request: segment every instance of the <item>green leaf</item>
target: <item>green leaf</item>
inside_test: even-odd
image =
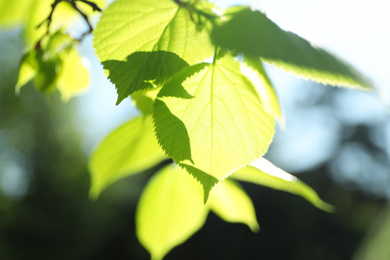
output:
[[[83,57],[82,59],[74,47],[66,52],[62,52],[60,55],[62,60],[61,70],[58,76],[57,88],[61,93],[62,100],[65,102],[69,100],[70,98],[80,94],[86,91],[89,84],[89,72],[85,65],[82,63]]]
[[[161,89],[162,88],[157,87],[153,87],[153,88],[142,90],[135,92],[131,95],[131,98],[134,103],[139,110],[143,115],[149,115],[153,113],[153,105],[158,93]]]
[[[166,158],[163,152],[159,146],[155,138],[151,117],[138,117],[119,127],[110,134],[101,142],[92,155],[89,163],[89,167],[91,175],[91,180],[90,197],[96,199],[103,190],[113,183],[122,178],[138,173],[155,165]]]
[[[82,62],[83,57],[80,57],[75,47],[75,40],[61,30],[60,30],[41,42],[41,47],[38,49],[31,49],[23,56],[19,71],[18,80],[16,86],[17,94],[23,86],[33,79],[37,89],[45,92],[49,92],[56,88],[60,91],[63,101],[67,101],[72,97],[86,90],[89,83],[89,72]]]
[[[248,166],[239,170],[231,175],[231,178],[242,181],[249,182],[260,185],[279,190],[285,191],[290,193],[295,194],[304,198],[318,208],[326,211],[330,212],[334,210],[333,206],[321,200],[318,195],[314,190],[298,179],[294,176],[288,173],[277,167],[265,159],[262,158],[252,164],[254,166]]]
[[[274,119],[265,110],[257,92],[249,80],[240,73],[240,65],[233,57],[226,55],[212,64],[204,63],[185,68],[178,73],[167,82],[161,90],[155,102],[153,117],[154,119],[157,138],[162,147],[171,158],[193,174],[194,167],[205,176],[210,175],[213,179],[222,180],[233,172],[260,157],[266,152],[274,134]],[[206,187],[203,178],[198,176],[198,180]]]
[[[191,21],[188,11],[180,7],[173,0],[140,0],[136,1],[124,0],[118,0],[109,6],[102,15],[94,33],[94,46],[98,57],[102,63],[110,80],[116,85],[118,96],[117,105],[125,98],[136,91],[164,83],[170,77],[185,66],[200,62],[210,57],[213,50],[209,37],[205,30],[200,31],[196,30],[196,24]]]
[[[258,91],[261,99],[268,113],[277,118],[283,127],[284,125],[284,119],[282,113],[280,104],[275,90],[272,83],[265,71],[262,63],[260,59],[249,57],[244,57],[244,61],[242,64],[242,71],[251,81]]]
[[[23,55],[19,69],[19,72],[16,87],[16,93],[19,93],[21,88],[24,86],[34,78],[37,72],[38,68],[38,63],[36,59],[36,51],[34,50],[30,50],[32,51],[29,51]]]
[[[215,213],[219,216],[224,220],[230,222],[237,222],[246,224],[253,232],[258,232],[260,229],[257,221],[254,207],[251,200],[239,184],[234,181],[230,179],[226,179],[216,185],[210,193],[210,197],[206,205]]]
[[[152,259],[161,259],[173,248],[186,240],[203,226],[207,216],[208,208],[202,204],[202,199],[201,187],[185,170],[181,169],[177,166],[168,166],[153,177],[146,186],[140,199],[136,212],[136,233],[140,242],[150,253]]]
[[[45,35],[47,28],[46,23],[39,28],[36,27],[45,19],[46,19],[51,11],[51,4],[53,4],[54,0],[22,0],[16,1],[0,0],[0,25],[11,26],[19,25],[24,27],[24,39],[28,48],[32,48],[43,35]],[[80,15],[68,2],[64,1],[59,3],[56,8],[52,18],[51,28],[57,29],[63,26],[69,27]],[[92,12],[91,8],[85,8],[85,5],[77,3],[81,9],[88,11],[85,13],[88,15]],[[95,2],[100,6],[105,1],[99,0]]]
[[[314,46],[304,39],[293,33],[282,30],[264,14],[258,11],[253,11],[246,7],[227,9],[225,22],[220,25],[215,27],[212,33],[212,38],[215,44],[233,50],[237,51],[247,56],[259,57],[263,60],[283,69],[288,72],[292,72],[297,75],[309,79],[326,84],[338,86],[359,87],[365,89],[373,88],[372,84],[362,75],[349,65],[323,49]]]
[[[30,3],[34,0],[24,0],[22,5],[19,1],[0,0],[0,24],[4,26],[4,25],[7,26],[11,25],[18,24],[20,25],[24,19],[25,16],[28,12]]]

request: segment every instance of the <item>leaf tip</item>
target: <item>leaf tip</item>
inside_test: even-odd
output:
[[[253,233],[259,233],[260,231],[260,227],[258,223],[257,224],[257,220],[256,222],[250,225],[249,227]]]
[[[320,204],[316,205],[316,207],[328,213],[334,213],[336,211],[336,207],[332,205],[322,201]]]
[[[89,199],[92,201],[96,201],[99,197],[100,193],[95,188],[91,186],[90,190],[89,191]]]

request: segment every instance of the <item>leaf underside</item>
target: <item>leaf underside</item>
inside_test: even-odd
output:
[[[253,11],[247,7],[234,7],[226,11],[227,21],[214,28],[211,36],[215,44],[236,51],[245,55],[260,58],[264,61],[272,64],[283,69],[288,72],[291,72],[306,79],[311,79],[320,83],[338,86],[357,87],[368,90],[373,88],[371,82],[349,65],[323,49],[312,46],[309,42],[295,34],[281,29],[264,14],[258,11]]]
[[[89,167],[91,175],[91,180],[90,197],[96,199],[103,190],[118,180],[131,175],[135,174],[152,167],[166,158],[164,153],[159,146],[154,135],[153,124],[150,116],[148,117],[138,117],[122,125],[111,133],[101,142],[92,155],[90,160]]]
[[[228,222],[237,222],[246,224],[253,232],[257,232],[260,230],[259,225],[257,221],[254,207],[252,201],[239,184],[233,180],[229,178],[217,184],[210,193],[210,197],[206,205],[207,207],[224,220]]]
[[[152,178],[146,186],[141,196],[136,212],[136,230],[137,236],[141,244],[150,252],[152,259],[162,259],[171,249],[185,241],[202,227],[207,217],[208,209],[202,203],[201,199],[202,195],[201,186],[188,174],[182,169],[176,166],[168,166],[152,177]]]
[[[261,158],[253,163],[252,166],[248,166],[239,170],[231,175],[231,178],[241,181],[248,182],[279,190],[285,191],[302,197],[311,203],[318,208],[330,212],[334,211],[334,207],[325,202],[321,200],[317,193],[314,190],[294,176],[288,173],[277,167],[265,159]]]

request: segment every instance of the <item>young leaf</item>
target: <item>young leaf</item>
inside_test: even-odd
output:
[[[259,92],[260,97],[267,111],[273,116],[277,118],[282,126],[284,125],[284,121],[281,109],[277,95],[275,90],[268,76],[265,71],[262,63],[260,59],[249,57],[244,57],[244,61],[242,64],[241,70],[252,83],[256,88]]]
[[[89,84],[89,72],[82,62],[83,57],[82,59],[74,47],[69,50],[61,53],[62,65],[57,84],[57,88],[61,93],[62,100],[65,102],[69,100],[70,98],[80,94],[86,91]]]
[[[35,50],[31,50],[27,52],[23,55],[23,56],[20,64],[18,77],[16,85],[16,93],[19,93],[21,88],[29,82],[34,78],[37,72],[39,65],[37,60],[36,59],[36,52]]]
[[[172,0],[118,0],[109,6],[103,14],[94,32],[94,46],[98,57],[103,64],[110,79],[116,86],[118,93],[118,103],[131,94],[139,90],[149,88],[153,85],[161,84],[175,73],[185,66],[200,62],[210,57],[213,51],[208,35],[205,30],[200,31],[196,29],[196,24],[192,22],[188,11],[182,8]]]
[[[162,259],[171,249],[185,241],[202,227],[207,216],[208,211],[207,207],[203,205],[201,199],[202,195],[201,191],[201,187],[185,170],[181,169],[177,166],[168,166],[153,177],[146,186],[140,199],[136,212],[136,233],[140,242],[150,253],[152,259]]]
[[[22,25],[24,30],[24,39],[28,48],[32,48],[37,42],[47,32],[47,22],[43,24],[40,28],[36,27],[48,16],[51,11],[51,6],[55,0],[26,0],[18,1],[0,0],[0,25],[10,26],[17,25]],[[63,26],[70,26],[80,15],[67,1],[63,1],[56,6],[51,25],[51,29],[57,29]],[[77,1],[76,5],[88,15],[93,14],[93,9]],[[93,2],[97,4],[100,8],[104,7],[104,0],[94,0]]]
[[[151,167],[166,158],[163,152],[159,146],[155,138],[151,117],[138,117],[124,124],[115,130],[102,141],[92,155],[89,163],[89,167],[91,175],[91,180],[90,197],[96,199],[103,190],[116,181],[127,176],[138,173]]]
[[[35,87],[39,90],[45,92],[49,92],[54,89],[58,79],[58,71],[61,65],[61,61],[58,56],[47,56],[43,50],[38,50],[32,49],[24,54],[21,61],[18,78],[16,85],[16,93],[19,93],[21,88],[26,85],[29,81],[33,80]]]
[[[49,92],[56,88],[60,91],[63,101],[68,101],[71,97],[83,92],[87,88],[89,81],[89,73],[86,67],[83,65],[82,60],[74,46],[75,42],[69,35],[60,30],[48,38],[46,41],[41,41],[41,47],[38,49],[32,49],[23,56],[19,72],[18,80],[16,86],[17,94],[23,86],[33,79],[36,88],[42,91]]]
[[[246,224],[254,232],[259,232],[259,226],[257,221],[254,207],[251,200],[242,188],[236,182],[229,178],[217,184],[211,192],[210,197],[206,205],[215,213],[219,216],[224,220],[228,222],[237,222]]]
[[[263,105],[253,85],[240,72],[240,65],[233,57],[226,55],[212,64],[203,63],[183,69],[168,81],[161,90],[155,102],[153,115],[157,138],[162,147],[173,160],[185,167],[191,174],[194,168],[221,181],[234,171],[260,157],[266,152],[274,134],[274,118],[264,111]]]
[[[226,10],[226,21],[219,26],[216,26],[212,32],[212,38],[215,44],[242,53],[247,56],[259,57],[263,60],[294,74],[326,84],[338,86],[359,87],[365,89],[369,89],[373,87],[369,81],[349,65],[334,56],[323,49],[312,46],[309,42],[295,34],[281,29],[265,15],[258,11],[253,11],[249,8],[245,7],[235,8]]]
[[[329,212],[333,211],[333,207],[327,203],[321,200],[316,192],[304,183],[298,179],[294,176],[288,173],[277,167],[265,159],[261,158],[252,164],[254,166],[248,166],[239,170],[231,175],[231,178],[238,180],[252,183],[257,184],[275,189],[284,191],[289,192],[295,194],[304,198],[318,208]]]

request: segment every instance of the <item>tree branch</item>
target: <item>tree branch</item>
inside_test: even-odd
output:
[[[42,37],[49,34],[50,28],[51,22],[52,24],[52,19],[54,11],[59,3],[64,1],[70,3],[73,8],[74,9],[82,16],[84,20],[87,24],[89,28],[89,30],[81,35],[81,37],[76,40],[80,41],[87,35],[91,33],[93,30],[93,28],[90,22],[88,17],[84,12],[80,10],[76,4],[76,1],[79,1],[84,3],[88,5],[95,11],[101,12],[103,10],[102,9],[98,7],[96,3],[87,0],[55,0],[53,4],[51,6],[51,11],[47,18],[42,21],[36,28],[40,28],[46,21],[47,23],[47,27],[46,34]],[[40,39],[37,44],[38,47],[39,45]]]

